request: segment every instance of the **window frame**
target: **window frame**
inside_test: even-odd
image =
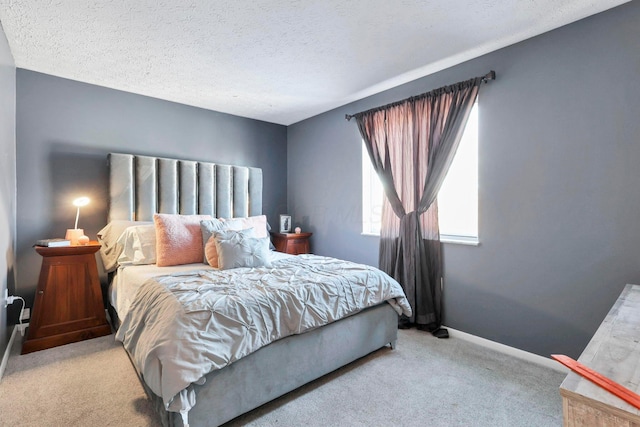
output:
[[[374,224],[380,221],[374,221],[374,212],[373,199],[376,195],[373,186],[377,180],[379,191],[382,192],[382,188],[379,179],[372,166],[364,141],[362,141],[362,230],[361,235],[380,237],[379,224],[376,232],[374,229]],[[440,233],[440,242],[465,245],[476,246],[480,244],[479,233],[479,188],[476,188],[475,196],[476,200],[475,206],[476,210],[475,221],[475,236],[471,235]],[[477,100],[471,114],[475,114],[476,125],[475,145],[476,177],[475,182],[477,187],[479,187],[479,152],[478,119],[479,113]],[[379,197],[385,197],[381,193]],[[473,121],[473,116],[469,118]],[[368,205],[369,209],[365,210]]]

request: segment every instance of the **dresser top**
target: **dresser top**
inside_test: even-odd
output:
[[[636,393],[640,394],[640,285],[626,285],[621,294],[603,321],[578,360],[582,364],[618,383]],[[560,388],[561,395],[589,401],[597,406],[602,405],[614,410],[619,410],[631,415],[637,416],[640,422],[640,410],[622,400],[574,372],[570,372],[563,382]]]

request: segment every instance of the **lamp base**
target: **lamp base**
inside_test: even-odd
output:
[[[82,229],[67,229],[66,232],[65,239],[70,240],[72,246],[73,245],[78,245],[80,244],[79,239],[84,236],[84,230]]]

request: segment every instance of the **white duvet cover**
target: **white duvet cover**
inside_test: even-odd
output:
[[[112,306],[116,309],[119,319],[124,319],[128,311],[131,304],[135,297],[140,286],[147,280],[157,276],[168,275],[175,273],[200,270],[217,270],[204,263],[189,264],[165,267],[158,267],[154,264],[146,265],[131,265],[119,266],[111,284],[109,288],[109,299]],[[271,257],[272,262],[293,256],[272,250]]]
[[[240,268],[221,271],[198,264],[198,271],[187,271],[191,266],[171,267],[172,275],[156,276],[157,271],[170,271],[166,268],[143,268],[136,266],[137,283],[131,288],[125,273],[111,291],[117,295],[118,310],[122,323],[116,335],[130,354],[139,372],[152,391],[163,398],[166,410],[185,413],[196,403],[191,383],[204,383],[206,373],[222,368],[272,342],[290,335],[299,334],[335,321],[386,301],[400,314],[411,315],[411,309],[399,284],[393,279],[376,268],[337,259],[312,255],[292,256],[273,261],[273,268]]]

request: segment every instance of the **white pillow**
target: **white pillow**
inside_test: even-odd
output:
[[[117,260],[119,265],[143,265],[156,263],[156,234],[154,224],[141,225],[131,226],[126,229],[120,237],[117,242],[123,248],[121,253]]]
[[[270,232],[271,228],[267,220],[266,215],[260,215],[256,216],[247,217],[239,218],[233,218],[226,221],[239,221],[243,224],[239,229],[255,228],[256,237],[260,238],[265,237],[269,237],[269,246],[271,250],[276,250],[272,243],[270,239]],[[229,229],[235,229],[234,227]]]
[[[118,260],[124,248],[117,242],[120,237],[128,227],[139,225],[146,225],[153,224],[153,222],[145,221],[114,220],[110,222],[97,233],[97,238],[101,245],[100,254],[106,272],[114,271],[118,266]]]
[[[241,222],[243,226],[240,228],[243,229],[254,228],[256,238],[260,238],[269,237],[269,235],[267,223],[267,219],[266,215],[259,215],[261,216],[256,216],[240,218],[233,218],[226,221],[237,221]]]

